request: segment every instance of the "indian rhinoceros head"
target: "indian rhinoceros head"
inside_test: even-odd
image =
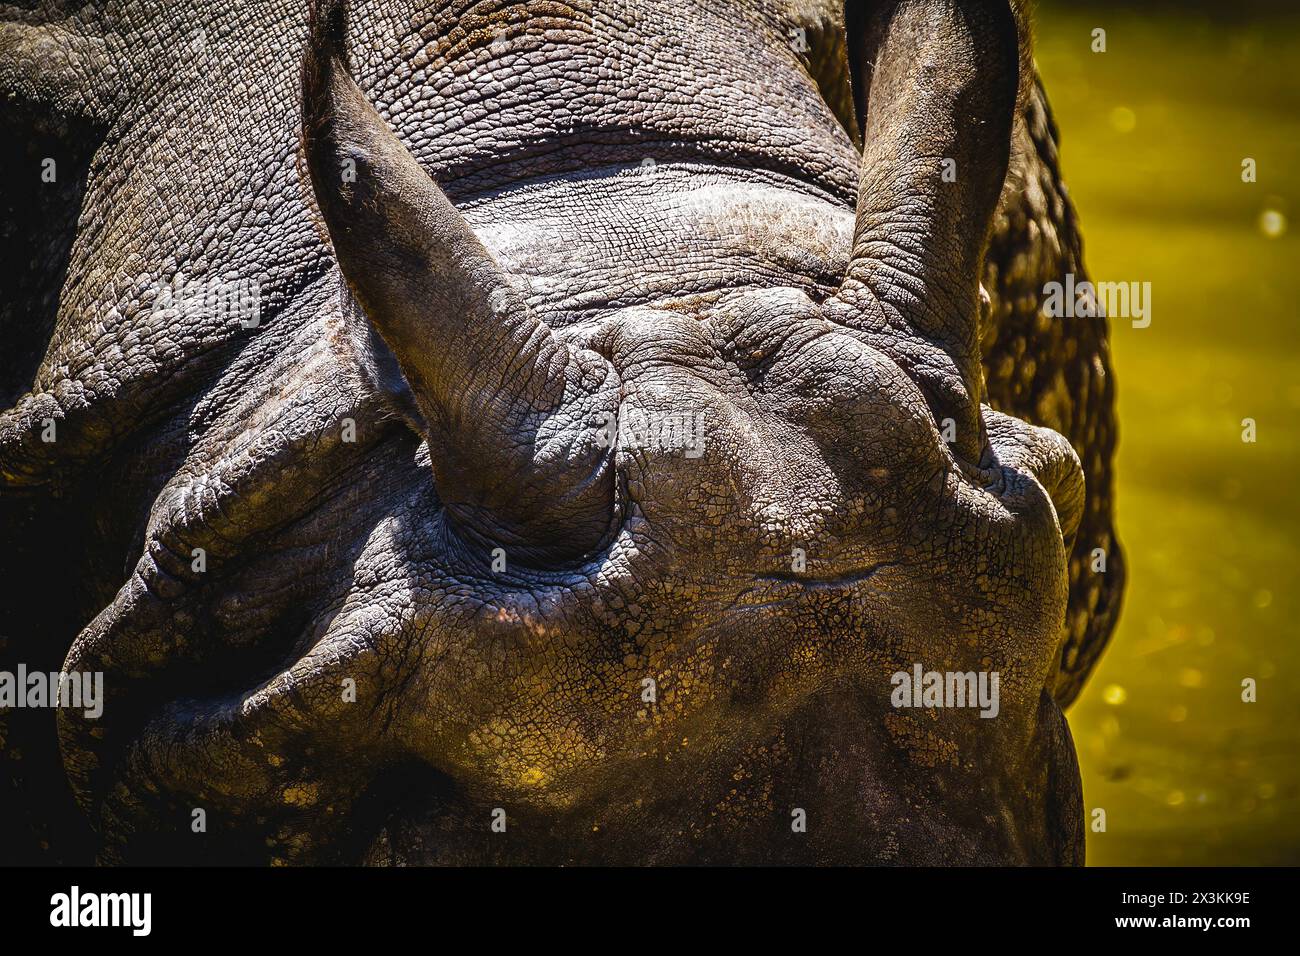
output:
[[[12,407],[0,417],[0,479],[33,529],[78,529],[83,582],[63,615],[64,670],[105,674],[104,714],[59,711],[63,765],[106,861],[707,862],[1074,862],[1083,853],[1078,768],[1062,711],[1105,638],[1115,598],[1070,556],[1109,548],[1109,401],[1077,369],[1105,370],[1103,331],[1040,329],[1034,285],[1078,266],[1077,238],[1056,179],[1050,124],[1024,52],[1024,25],[1006,1],[865,3],[572,2],[320,1],[310,15],[296,0],[219,10],[126,3],[102,13],[18,18],[0,33],[0,72],[28,115],[53,114],[31,142],[65,150],[76,181],[46,329],[13,364]]]

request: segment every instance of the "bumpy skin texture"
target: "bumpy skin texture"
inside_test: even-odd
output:
[[[1106,319],[1065,323],[1046,317],[1039,307],[1043,287],[1072,273],[1079,282],[1087,276],[1074,211],[1060,177],[1057,149],[1057,132],[1042,88],[1036,85],[1016,127],[1011,168],[985,264],[983,285],[991,292],[991,313],[981,327],[987,401],[995,408],[1066,435],[1079,455],[1086,475],[1087,495],[1069,564],[1070,598],[1058,672],[1052,690],[1063,708],[1075,700],[1117,623],[1125,581],[1124,557],[1112,523],[1113,456],[1117,439],[1114,378],[1111,371]],[[1098,548],[1105,554],[1105,573],[1094,572]]]
[[[91,845],[104,862],[1081,862],[1079,773],[1063,713],[1112,627],[1121,579],[1109,519],[1113,423],[1104,326],[1041,321],[1035,289],[1080,265],[1042,91],[1015,82],[1017,51],[998,3],[906,5],[900,14],[824,3],[365,2],[309,31],[307,6],[287,0],[218,8],[205,4],[4,7],[0,81],[21,139],[4,162],[35,182],[43,155],[59,157],[59,181],[4,196],[16,224],[4,239],[31,266],[6,280],[0,428],[5,607],[19,607],[2,662],[105,672],[108,699],[100,721],[60,712],[61,759],[79,810],[57,803],[48,714],[18,713],[28,763],[5,759],[22,799],[60,820],[84,813],[94,835],[39,834],[64,859]],[[1002,711],[893,709],[889,676],[920,661],[928,670],[999,671]],[[706,420],[704,455],[593,445],[600,413],[692,411]],[[259,281],[261,325],[158,307],[153,287],[177,275]],[[946,135],[959,155],[957,188],[938,192],[936,152]],[[63,585],[53,607],[26,598],[53,577]],[[1096,546],[1111,552],[1106,577],[1080,561]],[[329,173],[350,157],[359,166],[355,184]],[[962,124],[942,123],[953,88]],[[191,832],[193,808],[206,810],[207,833]],[[57,442],[40,441],[43,419],[57,421]],[[991,299],[980,324],[979,269]]]

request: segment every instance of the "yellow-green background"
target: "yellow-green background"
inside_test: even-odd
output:
[[[1300,864],[1300,650],[1296,646],[1300,603],[1295,592],[1300,510],[1296,504],[1300,427],[1300,16],[1224,2],[1190,13],[1186,7],[1040,4],[1036,21],[1036,56],[1061,129],[1063,173],[1081,218],[1086,257],[1093,279],[1152,283],[1152,324],[1143,330],[1113,319],[1112,344],[1119,399],[1117,523],[1130,574],[1124,609],[1113,642],[1069,716],[1083,769],[1085,807],[1106,810],[1106,831],[1088,833],[1088,862],[1094,864]],[[1258,681],[1258,703],[1241,702],[1245,677]],[[1257,183],[1242,183],[1242,160],[1257,160]],[[1242,442],[1242,419],[1257,421],[1257,442]],[[1092,30],[1106,29],[1106,53],[1092,53]]]

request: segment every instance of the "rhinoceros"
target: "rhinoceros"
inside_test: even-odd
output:
[[[1078,226],[1059,173],[1056,130],[1033,66],[1024,11],[1004,0],[316,0],[40,2],[0,7],[5,269],[0,274],[0,564],[4,669],[102,677],[101,711],[53,699],[4,713],[5,854],[18,861],[454,864],[1081,863],[1084,852],[1080,773],[1065,716],[1116,622],[1124,570],[1111,519],[1114,398],[1105,319],[1054,319],[1040,307],[1044,284],[1084,275]]]

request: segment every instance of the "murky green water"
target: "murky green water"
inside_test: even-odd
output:
[[[1050,3],[1038,12],[1037,57],[1061,128],[1064,172],[1082,221],[1087,260],[1095,280],[1152,282],[1152,323],[1144,329],[1112,323],[1121,423],[1118,482],[1118,528],[1129,558],[1130,581],[1119,631],[1070,717],[1082,764],[1086,807],[1106,810],[1106,831],[1089,833],[1090,864],[1300,864],[1300,599],[1295,588],[1300,557],[1300,509],[1296,504],[1300,426],[1300,16],[1234,22],[1160,13],[1078,13]],[[1242,702],[1242,680],[1257,680],[1258,702]],[[1242,160],[1256,159],[1258,182],[1242,182]],[[1106,29],[1107,52],[1090,51],[1095,27]],[[1244,418],[1257,422],[1257,442],[1242,441]]]

